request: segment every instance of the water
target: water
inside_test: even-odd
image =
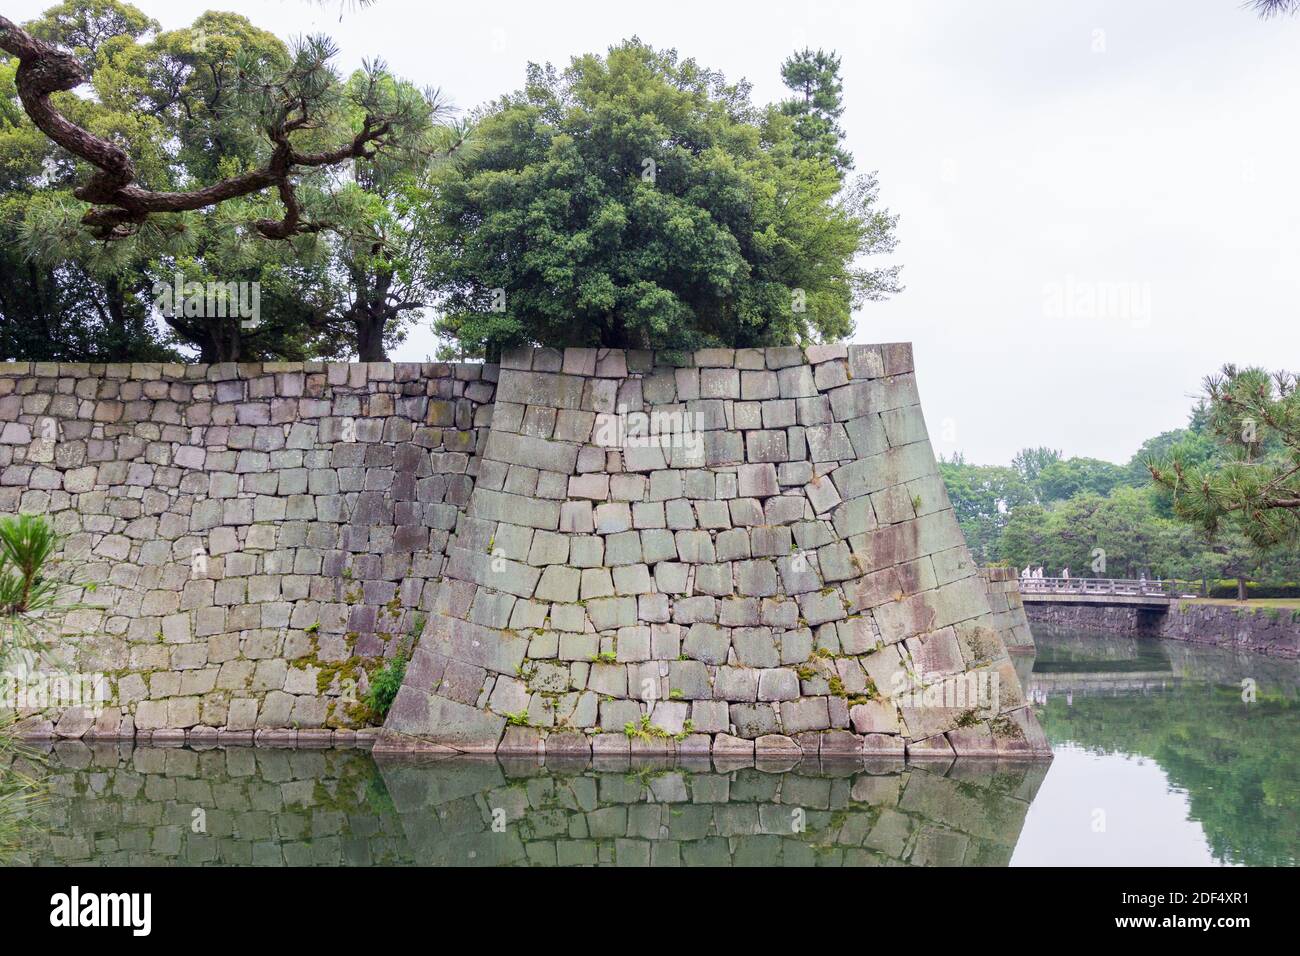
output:
[[[242,864],[410,865],[493,864],[741,865],[1294,864],[1300,839],[1300,769],[1294,749],[1300,722],[1296,663],[1174,643],[1039,628],[1037,656],[1018,663],[1057,754],[1051,765],[976,761],[906,766],[888,760],[847,766],[793,761],[753,766],[604,763],[571,765],[477,758],[412,762],[341,750],[193,749],[62,743],[46,759],[49,801],[9,862],[16,864],[187,865]],[[1255,682],[1255,702],[1241,700],[1246,678]]]
[[[1036,709],[1056,753],[1052,766],[1032,804],[1011,862],[1015,864],[1126,865],[1295,865],[1300,847],[1300,760],[1294,747],[1300,735],[1300,666],[1296,662],[1218,648],[1081,631],[1054,630],[1035,627],[1036,654],[1026,691],[1047,701]],[[1253,686],[1254,702],[1243,700]]]

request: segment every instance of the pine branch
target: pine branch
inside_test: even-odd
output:
[[[158,192],[138,185],[135,165],[125,149],[67,119],[50,101],[53,94],[72,90],[89,80],[82,64],[73,56],[37,38],[0,15],[0,48],[17,58],[16,86],[22,106],[37,128],[63,149],[94,166],[97,171],[72,192],[76,198],[92,205],[81,220],[97,239],[114,240],[134,235],[152,214],[199,210],[275,187],[286,212],[281,219],[260,218],[251,224],[266,239],[280,239],[325,228],[326,224],[304,222],[292,176],[299,170],[332,166],[353,159],[369,159],[393,142],[395,131],[413,116],[390,116],[368,111],[358,132],[350,141],[330,150],[300,152],[289,139],[292,132],[317,128],[313,109],[327,84],[325,62],[334,51],[323,44],[313,46],[299,61],[296,74],[277,83],[262,83],[261,93],[272,96],[272,116],[265,131],[273,146],[269,160],[258,168],[199,189],[178,192]],[[379,70],[375,70],[365,101],[372,104],[376,95]]]

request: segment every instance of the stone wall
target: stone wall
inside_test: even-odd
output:
[[[503,357],[493,417],[473,493],[448,547],[447,573],[377,748],[517,752],[610,753],[1041,754],[1049,747],[1023,697],[981,579],[953,514],[927,437],[909,344],[656,353],[590,349],[524,350]],[[969,692],[979,684],[993,699]]]
[[[1176,602],[1164,613],[1122,607],[1062,605],[1030,602],[1025,608],[1030,620],[1056,626],[1101,630],[1225,647],[1288,658],[1300,657],[1300,611],[1288,608],[1248,607],[1185,602]]]
[[[593,349],[519,350],[497,366],[424,364],[12,365],[0,367],[0,511],[49,513],[66,538],[63,556],[84,607],[68,615],[60,647],[37,669],[107,675],[107,707],[89,714],[76,706],[27,714],[31,736],[350,739],[350,728],[377,723],[363,702],[374,670],[419,638],[379,747],[627,753],[1038,754],[1048,751],[1005,649],[1006,619],[967,551],[936,468],[920,406],[908,344],[659,353]],[[668,421],[669,439],[645,438],[646,414]]]
[[[1024,605],[1027,618],[1031,623],[1042,623],[1056,626],[1103,630],[1139,636],[1158,637],[1159,624],[1164,615],[1159,612],[1141,611],[1138,607],[1119,605],[1071,605],[1031,601]]]
[[[28,706],[26,730],[33,735],[128,737],[155,730],[241,733],[266,728],[346,727],[368,722],[362,705],[369,672],[418,630],[433,598],[425,586],[440,575],[449,533],[472,488],[476,450],[491,415],[495,366],[427,364],[86,365],[11,363],[0,366],[0,512],[48,513],[64,539],[62,572],[78,587],[65,598],[86,605],[67,617],[64,640],[36,671],[107,675],[107,707],[95,715],[76,707],[50,711]]]
[[[990,608],[993,614],[993,626],[1009,651],[1032,651],[1034,647],[1032,634],[1030,630],[1019,588],[1017,571],[1013,568],[987,567],[981,569]]]

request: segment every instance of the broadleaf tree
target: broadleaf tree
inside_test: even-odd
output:
[[[507,345],[528,344],[676,349],[707,345],[758,346],[841,339],[852,331],[854,307],[899,290],[897,266],[865,267],[860,259],[893,250],[895,217],[880,207],[874,176],[843,182],[840,169],[824,155],[808,155],[795,119],[779,106],[754,106],[747,83],[733,83],[694,61],[631,39],[600,55],[577,56],[565,70],[530,64],[524,87],[493,102],[475,115],[477,150],[470,161],[446,168],[430,182],[421,222],[436,242],[433,283],[442,290],[437,329],[455,355],[491,355]]]

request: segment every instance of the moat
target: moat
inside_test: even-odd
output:
[[[1056,753],[1053,762],[803,762],[571,763],[485,758],[413,761],[370,756],[360,751],[252,748],[158,748],[61,742],[44,759],[49,798],[10,865],[807,865],[1294,865],[1300,845],[1300,763],[1293,746],[1300,728],[1300,679],[1294,662],[1209,647],[1091,632],[1056,630],[1038,626],[1035,655],[1019,657],[1017,668]]]

